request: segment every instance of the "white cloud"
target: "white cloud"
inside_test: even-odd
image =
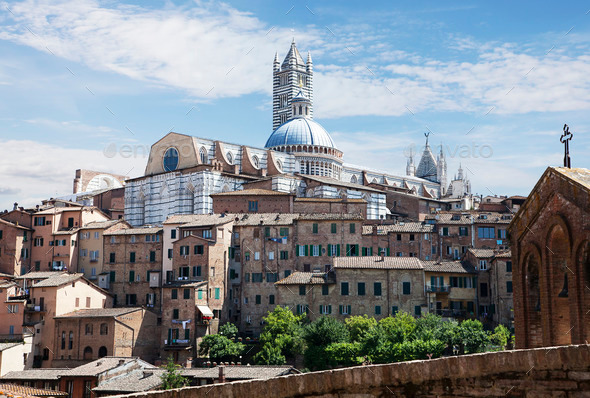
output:
[[[50,197],[63,196],[71,193],[75,169],[87,169],[126,175],[131,177],[143,174],[147,159],[144,155],[145,151],[135,151],[135,156],[129,155],[119,147],[111,148],[97,148],[93,150],[71,149],[57,145],[40,143],[28,140],[0,140],[0,181],[4,182],[0,193],[0,210],[11,207],[16,198],[22,206],[33,206],[42,200]]]

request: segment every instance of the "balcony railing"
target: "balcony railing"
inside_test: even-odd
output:
[[[435,292],[444,293],[448,293],[450,290],[450,286],[448,285],[426,285],[426,291],[432,293],[437,293]]]
[[[41,306],[41,305],[30,304],[26,304],[25,308],[25,312],[46,312],[47,310],[47,306],[45,305]]]
[[[466,317],[467,313],[467,311],[466,310],[458,309],[437,309],[435,314],[445,317],[453,317],[462,318]]]
[[[164,348],[169,349],[184,349],[189,347],[192,345],[190,340],[186,339],[173,339],[169,340],[167,339],[165,340],[164,341]]]

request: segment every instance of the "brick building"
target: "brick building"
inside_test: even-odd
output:
[[[590,339],[590,293],[587,288],[590,282],[590,211],[590,170],[579,168],[548,167],[515,217],[510,227],[512,249],[516,346],[521,348],[575,344],[582,344]]]
[[[363,226],[363,246],[370,248],[371,252],[377,255],[383,254],[387,256],[408,257],[417,257],[424,261],[436,257],[437,250],[436,240],[433,236],[434,226],[423,222],[397,222],[394,224],[388,224],[380,225],[376,224]]]
[[[477,272],[471,265],[464,264],[459,261],[445,261],[441,262],[429,261],[423,261],[425,273],[426,284],[425,288],[429,311],[446,318],[455,318],[459,319],[472,318],[478,314],[476,312],[478,299],[476,286],[477,282]]]
[[[352,315],[360,315],[367,314],[372,317],[380,318],[403,311],[419,316],[426,310],[426,300],[424,288],[424,268],[418,258],[385,257],[333,257],[333,269],[329,272],[296,272],[277,282],[278,298],[279,304],[288,306],[298,313],[306,313],[312,320],[324,314],[342,318]]]
[[[55,349],[55,357],[61,359],[52,361],[54,367],[72,367],[108,356],[114,356],[127,357],[136,356],[150,362],[158,358],[158,336],[154,332],[157,323],[155,314],[142,308],[97,308],[93,309],[81,309],[55,317],[56,341],[54,345]],[[68,335],[70,331],[74,332],[72,338]]]
[[[103,232],[105,259],[102,272],[99,276],[99,286],[107,290],[113,295],[115,306],[127,306],[132,307],[145,306],[159,314],[161,307],[161,291],[160,293],[162,266],[162,227],[145,227],[143,228],[123,228]]]
[[[513,288],[512,265],[512,257],[510,251],[495,254],[492,259],[489,271],[490,283],[493,293],[491,300],[495,310],[492,315],[492,320],[496,323],[504,325],[509,328],[513,328],[514,317],[513,302]]]
[[[80,309],[101,308],[109,308],[112,304],[112,298],[108,293],[86,279],[80,274],[68,274],[64,272],[31,272],[17,279],[22,283],[22,287],[29,290],[24,316],[23,325],[34,329],[33,347],[34,367],[51,367],[54,360],[67,359],[66,354],[55,357],[57,337],[55,323],[55,317]],[[71,330],[67,332],[67,339],[73,339],[75,333]]]
[[[292,213],[294,204],[295,195],[290,193],[263,189],[245,189],[247,190],[224,192],[210,195],[213,200],[213,213]]]
[[[31,257],[31,241],[32,229],[19,224],[0,219],[0,273],[14,275],[18,275],[30,271]]]

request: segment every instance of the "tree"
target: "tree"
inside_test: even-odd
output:
[[[491,343],[500,346],[503,350],[507,346],[508,342],[511,337],[511,333],[510,332],[506,327],[502,325],[498,325],[494,330],[494,332],[491,336]]]
[[[238,329],[237,326],[232,323],[226,323],[222,325],[221,325],[219,329],[219,334],[220,334],[230,339],[232,339],[236,337],[238,333]]]
[[[361,316],[352,316],[345,319],[345,324],[350,334],[350,340],[353,342],[361,342],[365,340],[367,335],[371,330],[377,326],[377,322],[375,318],[370,318],[365,314]]]
[[[344,323],[332,317],[323,316],[320,317],[310,324],[306,326],[304,333],[304,337],[308,347],[315,346],[325,347],[332,343],[336,343],[349,342],[350,334]]]
[[[303,352],[303,329],[302,325],[305,318],[305,315],[297,316],[287,307],[278,306],[264,318],[265,326],[259,340],[263,347],[260,352],[253,357],[256,363],[265,365],[286,363],[286,357],[293,357],[297,354]]]
[[[342,366],[355,366],[363,363],[364,359],[361,355],[361,344],[357,342],[351,343],[333,343],[327,346],[324,351],[327,361],[331,367]]]
[[[181,375],[179,370],[180,366],[174,363],[172,356],[168,358],[165,368],[166,372],[160,376],[162,381],[161,389],[166,390],[183,387],[189,384],[187,379]]]
[[[393,317],[391,316],[381,319],[378,323],[381,329],[388,339],[394,343],[402,343],[411,337],[416,327],[416,319],[408,313],[400,311]]]
[[[282,353],[280,347],[276,346],[271,343],[265,343],[262,347],[261,351],[257,353],[254,357],[254,359],[257,364],[268,365],[284,365],[286,362],[286,358]]]
[[[487,333],[483,330],[483,326],[481,322],[477,320],[465,320],[458,326],[458,335],[460,340],[468,353],[482,352],[490,341]]]
[[[202,338],[199,349],[199,355],[204,356],[209,356],[210,360],[221,361],[235,359],[241,355],[245,348],[243,344],[239,342],[234,342],[224,335],[218,334],[214,334],[212,335],[207,335]]]

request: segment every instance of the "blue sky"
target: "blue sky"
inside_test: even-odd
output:
[[[586,2],[401,2],[283,1],[175,2],[55,1],[28,0],[3,2],[0,9],[0,191],[0,209],[9,208],[14,201],[31,206],[41,199],[70,193],[75,168],[87,168],[135,176],[142,174],[149,146],[170,131],[262,147],[271,132],[271,91],[272,61],[276,50],[283,59],[294,36],[301,53],[311,51],[314,64],[314,116],[331,134],[348,163],[404,174],[408,151],[421,151],[425,132],[431,131],[430,143],[443,146],[452,176],[461,162],[477,194],[527,194],[548,165],[562,165],[563,150],[558,138],[565,122],[574,133],[571,149],[573,166],[590,167],[590,50],[590,5]]]

